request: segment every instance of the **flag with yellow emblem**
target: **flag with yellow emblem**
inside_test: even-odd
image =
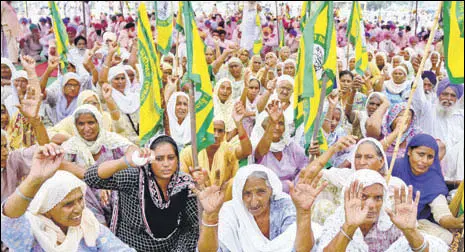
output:
[[[156,22],[157,40],[157,48],[163,55],[167,55],[170,52],[172,43],[173,23],[173,19],[172,2],[168,1],[154,1],[155,5]]]
[[[352,7],[351,15],[349,20],[347,33],[349,38],[350,43],[354,44],[355,52],[355,70],[359,75],[363,76],[368,66],[368,55],[366,46],[365,31],[362,15],[360,4],[358,1],[354,1]]]
[[[443,12],[443,20],[444,40],[445,66],[447,70],[448,76],[452,84],[464,84],[464,1],[444,1]]]
[[[60,58],[60,64],[61,68],[65,73],[67,70],[67,66],[68,62],[67,57],[69,42],[68,35],[64,24],[60,16],[58,8],[55,1],[49,1],[49,6],[52,18],[52,24],[54,33],[56,40],[56,51]]]

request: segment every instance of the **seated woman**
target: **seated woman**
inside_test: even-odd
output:
[[[349,105],[346,105],[345,111],[349,113],[348,117],[350,122],[352,122],[352,134],[356,136],[360,139],[366,137],[367,137],[367,128],[373,124],[379,123],[378,127],[381,127],[381,122],[373,120],[371,116],[375,114],[380,113],[384,114],[390,105],[389,101],[386,96],[382,93],[378,92],[374,92],[369,95],[365,105],[365,109],[360,111],[356,110],[352,110]]]
[[[11,249],[17,251],[135,251],[122,242],[107,228],[99,223],[93,214],[85,205],[84,201],[85,183],[67,171],[57,171],[64,156],[64,151],[54,144],[48,144],[39,148],[34,155],[30,173],[12,195],[6,201],[2,203],[1,212],[2,241]]]
[[[13,84],[11,78],[16,70],[16,69],[11,61],[7,58],[2,57],[1,60],[1,74],[0,78],[1,82],[1,104],[4,104],[5,100],[11,95],[12,91],[11,89]]]
[[[328,182],[328,186],[319,197],[316,203],[312,216],[316,222],[323,224],[327,217],[334,213],[335,209],[342,204],[340,195],[344,186],[348,185],[348,180],[357,170],[366,169],[377,171],[383,176],[387,176],[388,166],[388,160],[384,151],[383,145],[387,144],[381,143],[375,139],[371,138],[365,138],[361,140],[353,147],[352,146],[356,141],[355,136],[347,136],[342,138],[317,159],[308,166],[315,172],[323,171],[323,180]],[[343,168],[333,167],[327,170],[323,169],[331,156],[345,149],[352,149],[349,156],[350,164],[350,168]],[[392,190],[392,186],[406,186],[401,180],[392,176],[389,185],[389,197],[393,195]],[[389,137],[388,141],[394,141],[397,135],[397,131]]]
[[[284,61],[283,73],[284,75],[288,75],[292,77],[294,77],[296,72],[296,64],[295,60],[291,59],[286,59],[288,60]]]
[[[66,152],[65,160],[72,162],[87,169],[89,167],[96,164],[100,164],[106,161],[112,160],[116,160],[122,157],[127,150],[129,146],[133,145],[131,142],[118,134],[106,130],[103,125],[103,119],[101,114],[95,106],[89,104],[85,104],[77,108],[73,115],[73,134],[75,135],[61,145]],[[111,207],[106,204],[102,204],[101,191],[95,189],[89,188],[86,193],[86,202],[97,218],[104,225],[109,226],[111,215]],[[110,203],[114,203],[115,196],[114,194]]]
[[[114,131],[117,133],[119,133],[114,125],[120,124],[120,113],[111,95],[111,88],[108,84],[104,84],[102,89],[104,98],[106,102],[107,106],[111,112],[103,111],[102,104],[97,93],[91,90],[86,90],[80,93],[77,99],[77,107],[85,104],[89,104],[95,106],[102,115],[103,124],[103,128],[108,131]],[[63,143],[74,135],[74,118],[70,115],[61,121],[53,127],[48,129],[48,133],[50,137],[52,142],[59,144]]]
[[[411,185],[407,190],[396,188],[394,195],[395,200],[394,209],[384,208],[388,205],[386,180],[378,172],[366,169],[355,172],[351,183],[344,191],[344,206],[339,207],[334,214],[325,223],[323,230],[324,235],[320,236],[317,251],[385,251],[389,252],[400,251],[447,251],[448,247],[445,243],[435,237],[423,234],[418,230],[416,221],[417,213],[416,209],[419,203],[420,191],[416,192],[415,202],[413,199],[413,190]]]
[[[257,76],[257,75],[260,70],[262,66],[262,60],[260,56],[261,55],[253,55],[250,60],[249,63],[248,70],[249,68],[252,74],[252,75]]]
[[[235,106],[232,116],[238,130],[238,141],[226,141],[225,136],[225,128],[224,119],[220,118],[214,118],[213,125],[214,123],[215,142],[198,153],[198,157],[199,167],[194,167],[194,165],[191,145],[187,146],[181,153],[180,158],[181,166],[181,170],[186,173],[190,172],[196,181],[200,179],[204,174],[206,181],[213,181],[219,174],[219,179],[222,184],[226,183],[227,187],[226,194],[226,200],[230,200],[232,196],[232,180],[239,168],[239,160],[247,158],[252,152],[252,146],[249,138],[244,129],[242,121],[245,113],[242,105],[239,101]]]
[[[118,204],[112,217],[111,230],[125,243],[139,251],[194,251],[197,244],[199,231],[197,198],[189,192],[189,186],[193,184],[192,178],[179,170],[179,156],[176,143],[172,138],[164,135],[156,138],[149,144],[150,149],[139,149],[139,157],[153,161],[137,169],[132,159],[133,153],[138,148],[129,148],[124,157],[92,166],[85,173],[84,181],[92,188],[114,190],[118,191]]]
[[[402,179],[406,183],[413,186],[414,190],[421,191],[421,195],[418,206],[418,217],[419,229],[431,235],[439,237],[449,245],[452,241],[453,237],[451,232],[446,229],[463,229],[464,221],[463,216],[456,218],[450,212],[447,201],[448,189],[442,173],[439,158],[439,148],[437,142],[432,136],[424,134],[419,134],[412,138],[407,146],[408,154],[402,158],[396,161],[392,174]]]
[[[412,80],[408,79],[408,71],[404,65],[400,65],[393,69],[393,70],[390,74],[392,78],[384,82],[385,91],[384,92],[388,98],[391,104],[395,104],[404,102],[408,99],[411,87],[410,86]]]
[[[171,95],[168,101],[167,106],[167,113],[169,121],[170,134],[177,144],[178,149],[181,153],[183,149],[187,144],[191,143],[191,123],[189,109],[189,96],[183,92],[176,92]]]
[[[316,186],[321,177],[310,173],[303,174],[297,184],[289,183],[291,197],[282,191],[282,187],[278,177],[267,168],[261,165],[249,165],[240,169],[234,178],[233,193],[233,199],[223,205],[224,192],[220,190],[219,182],[201,191],[194,189],[203,207],[202,224],[198,247],[198,252],[211,251],[225,252],[230,251],[309,251],[314,247],[314,242],[320,234],[318,228],[311,223],[311,208],[314,201],[325,185]]]
[[[256,162],[258,164],[264,165],[276,173],[282,182],[284,192],[289,193],[287,182],[293,182],[299,173],[308,163],[308,159],[305,154],[305,150],[299,145],[290,139],[289,127],[285,123],[285,117],[279,101],[276,100],[269,104],[267,109],[268,117],[260,117],[255,126],[252,133],[251,139],[254,152],[253,155]]]
[[[245,84],[243,92],[241,97],[241,101],[245,108],[246,109],[243,122],[244,127],[248,136],[250,136],[254,127],[256,118],[257,110],[257,103],[259,99],[259,95],[261,87],[261,84],[257,78],[253,76],[250,76],[250,70],[246,70],[245,77]]]

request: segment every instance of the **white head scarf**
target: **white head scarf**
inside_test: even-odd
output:
[[[360,114],[360,126],[363,137],[365,137],[367,136],[366,127],[366,122],[369,117],[368,114],[367,110],[367,106],[371,98],[375,96],[375,95],[378,96],[381,101],[384,96],[385,98],[385,95],[383,93],[379,92],[372,92],[368,97],[365,104],[365,110],[361,111]]]
[[[112,87],[112,97],[120,110],[125,114],[132,114],[138,111],[140,104],[140,90],[131,90],[131,84],[128,76],[123,65],[115,66],[110,69],[108,75],[108,79],[110,86],[112,81],[118,74],[124,74],[126,79],[126,84],[124,94],[117,90]]]
[[[30,205],[26,213],[26,217],[29,221],[31,225],[32,233],[43,250],[52,252],[67,251],[77,251],[83,237],[86,244],[91,247],[95,247],[100,229],[100,224],[92,212],[87,208],[83,209],[80,225],[75,227],[69,226],[66,234],[50,219],[43,215],[60,203],[71,191],[77,188],[81,189],[83,196],[86,191],[86,184],[69,172],[58,170],[53,176],[43,183]],[[57,242],[61,243],[59,246]]]
[[[1,64],[4,64],[10,68],[11,74],[13,74],[16,70],[16,69],[11,61],[12,60],[7,59],[9,58],[1,57]]]
[[[400,84],[398,84],[394,83],[393,78],[392,78],[384,84],[386,89],[391,93],[394,94],[399,94],[403,91],[408,88],[408,85],[410,81],[407,77],[408,74],[406,69],[402,66],[397,66],[392,70],[391,75],[391,77],[394,72],[394,71],[399,70],[403,72],[405,74],[406,78],[404,82]]]
[[[24,78],[28,80],[29,80],[28,76],[26,71],[22,70],[20,70],[12,72],[11,83],[11,95],[5,101],[5,105],[7,108],[9,114],[11,118],[18,110],[16,106],[20,104],[20,101],[18,95],[18,91],[15,85],[14,86],[14,81],[19,78]]]
[[[433,68],[431,67],[438,67],[440,64],[441,63],[440,58],[440,53],[436,51],[433,51],[429,56],[426,62],[425,61],[425,65],[424,69],[427,70],[429,70]],[[437,55],[438,59],[437,64],[433,66],[433,64],[431,60],[432,55]]]
[[[382,175],[384,175],[388,170],[388,161],[382,145],[379,141],[373,138],[363,138],[363,139],[359,141],[355,147],[355,148],[352,149],[351,158],[350,156],[351,168],[355,171],[356,171],[355,164],[355,156],[357,151],[360,146],[361,145],[367,142],[370,142],[376,145],[379,150],[381,151],[383,160],[384,160],[384,164],[382,168],[378,172]]]
[[[416,54],[416,53],[414,49],[409,47],[408,47],[403,50],[407,51],[409,53],[409,57],[408,61],[411,61],[414,56],[415,58]]]
[[[128,146],[133,144],[130,141],[116,133],[109,132],[104,129],[102,115],[95,106],[88,104],[84,104],[77,108],[73,115],[73,123],[74,136],[65,142],[62,146],[68,154],[75,154],[84,160],[84,164],[86,167],[96,164],[92,154],[98,154],[104,144],[106,148],[112,150],[119,147],[123,147]],[[87,141],[80,135],[76,126],[75,120],[75,116],[79,113],[83,113],[85,111],[91,113],[96,119],[98,123],[99,127],[99,132],[96,141]]]
[[[214,107],[214,117],[224,121],[225,125],[225,129],[227,133],[235,129],[236,127],[235,123],[232,117],[232,115],[234,107],[234,99],[232,98],[233,94],[232,93],[224,103],[220,101],[218,93],[221,85],[225,82],[230,82],[231,84],[231,89],[233,84],[233,83],[230,79],[226,78],[223,78],[219,80],[215,86],[214,91],[213,99]]]
[[[73,113],[77,106],[77,98],[74,98],[68,107],[68,102],[64,94],[64,88],[68,81],[73,80],[77,80],[80,85],[79,93],[82,92],[82,86],[83,82],[82,82],[80,77],[77,73],[69,72],[64,75],[62,80],[61,83],[61,87],[56,107],[57,118],[57,122],[55,123],[59,122],[65,118]]]
[[[183,121],[179,125],[175,110],[176,108],[177,98],[181,96],[186,98],[189,102],[189,96],[182,92],[176,92],[171,95],[167,104],[167,111],[171,136],[175,141],[178,145],[183,146],[191,142],[191,134],[190,115],[189,110]]]
[[[285,198],[290,199],[288,195],[282,192],[282,184],[276,174],[269,169],[262,165],[253,164],[239,169],[234,179],[232,190],[232,200],[224,204],[219,213],[219,223],[218,236],[219,240],[229,251],[236,252],[242,251],[247,252],[286,252],[291,251],[294,246],[296,231],[296,223],[291,225],[280,235],[271,241],[263,235],[253,217],[246,208],[243,202],[242,197],[243,189],[248,178],[253,172],[258,171],[266,173],[272,189],[272,197],[276,200]]]

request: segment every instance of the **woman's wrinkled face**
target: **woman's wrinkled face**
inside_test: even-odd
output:
[[[349,91],[353,84],[353,79],[349,74],[345,74],[340,77],[341,88],[345,91]]]
[[[241,77],[242,71],[242,65],[239,63],[234,62],[229,64],[228,65],[229,70],[232,76],[237,79]]]
[[[409,61],[410,59],[410,53],[408,51],[404,50],[402,55],[403,55],[405,61]]]
[[[278,77],[282,76],[283,72],[283,65],[281,64],[279,65],[277,65],[277,70],[276,68],[277,72]]]
[[[283,60],[283,62],[289,58],[290,56],[290,49],[288,48],[282,48],[280,51],[280,57],[282,62]]]
[[[221,102],[223,103],[227,101],[230,96],[231,96],[232,92],[231,82],[227,81],[223,81],[225,82],[221,83],[218,91],[218,96]]]
[[[127,74],[131,84],[132,82],[133,84],[135,77],[135,73],[131,70],[126,70],[126,74]]]
[[[288,81],[282,81],[278,83],[277,91],[278,95],[278,99],[282,102],[290,102],[291,97],[293,92],[293,84]]]
[[[397,126],[400,122],[401,123],[403,115],[405,111],[406,110],[402,110],[397,116],[396,118],[391,125],[391,130],[394,130]],[[409,110],[407,122],[407,125],[410,125],[412,121],[413,115],[413,114],[411,110]]]
[[[1,168],[6,168],[8,156],[9,154],[9,150],[8,146],[7,139],[6,137],[2,135],[1,138]]]
[[[434,162],[435,154],[436,156],[435,151],[431,148],[424,146],[419,146],[419,147],[412,149],[411,147],[408,151],[409,161],[411,168],[412,172],[417,176],[421,175],[427,172],[431,166]]]
[[[215,120],[214,123],[214,134],[215,142],[213,145],[217,147],[220,145],[223,140],[226,133],[225,130],[225,125],[223,121]]]
[[[284,69],[283,73],[292,77],[296,76],[295,75],[296,68],[294,64],[290,63],[284,65]]]
[[[395,69],[392,73],[392,77],[395,84],[403,84],[401,83],[405,82],[407,76],[406,75],[403,71],[399,69]]]
[[[401,61],[402,60],[398,57],[394,57],[396,58],[393,58],[393,68],[394,68],[400,65]]]
[[[2,104],[1,107],[1,129],[6,130],[9,123],[9,115],[5,105]]]
[[[24,78],[21,77],[14,80],[14,84],[17,90],[24,94],[26,93],[28,85],[28,80],[25,78]]]
[[[424,90],[425,94],[428,94],[433,92],[433,89],[434,87],[432,83],[428,78],[424,78],[423,80],[424,86]]]
[[[187,97],[183,96],[178,96],[176,100],[175,113],[176,116],[179,122],[181,122],[185,119],[188,112],[188,101]]]
[[[80,89],[80,84],[77,80],[73,79],[70,79],[64,86],[64,94],[67,96],[72,97],[76,97],[79,95]]]
[[[357,170],[364,169],[368,169],[376,171],[380,171],[383,167],[385,161],[382,156],[380,157],[377,152],[376,148],[373,144],[367,143],[364,143],[360,144],[357,150],[354,158],[355,168]]]
[[[267,53],[265,57],[265,61],[267,65],[267,66],[272,68],[276,67],[277,62],[277,58],[275,54],[271,52],[269,53]]]
[[[341,119],[342,114],[340,110],[339,109],[335,109],[333,113],[331,124],[331,129],[330,127],[331,133],[334,132],[337,127],[338,126]]]
[[[280,141],[285,131],[285,119],[283,114],[279,119],[277,123],[273,126],[272,131],[272,142],[276,143]],[[265,125],[265,127],[268,122],[269,124],[269,120],[270,119],[266,120]]]
[[[12,76],[12,73],[10,68],[5,64],[1,64],[1,78],[4,79],[10,80]]]
[[[172,66],[173,66],[173,62],[174,60],[172,56],[165,56],[164,58],[164,62],[170,64]]]
[[[247,93],[249,100],[255,100],[260,90],[259,82],[258,81],[254,79],[254,80],[249,81],[248,86],[248,93]]]
[[[384,67],[385,63],[383,56],[379,55],[378,54],[375,58],[376,64],[379,68],[382,67]]]
[[[87,104],[91,105],[95,107],[99,110],[100,110],[100,105],[99,101],[95,95],[91,95],[93,96],[90,96],[83,101],[83,104]]]
[[[381,184],[373,184],[373,185],[365,187],[362,192],[362,208],[368,207],[368,214],[363,224],[371,225],[372,224],[377,223],[380,213],[381,209],[383,205],[384,189]]]
[[[262,63],[262,62],[261,58],[257,57],[254,57],[252,61],[252,68],[253,72],[258,72],[260,70]]]
[[[369,117],[378,109],[382,102],[380,98],[376,96],[372,96],[368,102],[367,105],[367,112]]]
[[[355,69],[355,58],[351,58],[349,61],[349,70],[351,70],[351,71]]]
[[[260,178],[251,177],[247,179],[247,180],[244,186],[242,194],[242,198],[244,205],[249,212],[252,216],[256,217],[260,216],[269,212],[270,201],[272,194],[272,189],[268,187],[265,180]]]
[[[206,50],[205,54],[206,58],[207,64],[212,64],[215,59],[214,52],[212,48],[208,47]]]
[[[154,155],[155,159],[151,163],[151,167],[154,174],[157,179],[164,180],[170,180],[173,175],[177,170],[178,166],[178,159],[174,147],[170,143],[164,142],[166,143],[161,143],[155,146],[154,150]]]
[[[75,188],[61,201],[44,215],[50,219],[59,227],[63,230],[67,230],[68,227],[80,226],[82,218],[82,213],[85,207],[85,203],[84,196],[82,192],[81,188]]]
[[[93,114],[88,113],[86,114],[82,114],[77,118],[75,123],[77,129],[80,136],[87,141],[95,141],[97,138],[99,134],[99,125],[97,120]]]
[[[247,50],[243,50],[240,55],[239,57],[241,61],[243,64],[247,64],[249,60],[249,52]]]
[[[125,89],[127,82],[126,77],[124,73],[121,73],[117,75],[111,80],[111,84],[113,88],[124,94]]]

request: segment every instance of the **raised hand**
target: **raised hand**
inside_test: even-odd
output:
[[[110,190],[106,190],[102,189],[101,191],[100,189],[100,198],[101,204],[105,206],[105,205],[109,205],[110,204],[110,200],[112,191]]]
[[[336,91],[336,92],[331,92],[327,97],[328,101],[330,105],[335,106],[338,102],[338,95],[337,91],[335,89],[334,91]]]
[[[20,112],[23,116],[29,119],[34,119],[38,118],[38,114],[40,107],[42,99],[42,94],[37,94],[36,88],[32,87],[33,86],[28,86],[27,88],[26,97],[22,99],[21,98],[20,105],[16,105]]]
[[[51,70],[52,70],[56,69],[59,65],[59,58],[56,56],[51,56],[48,61],[48,65],[47,67]]]
[[[267,83],[266,89],[270,92],[274,92],[273,91],[275,88],[277,83],[277,79],[276,78],[272,80],[269,80]]]
[[[369,211],[368,207],[362,207],[362,196],[363,186],[357,181],[352,182],[349,188],[346,189],[344,195],[345,220],[345,222],[348,226],[356,228],[363,224],[367,216]]]
[[[308,151],[310,155],[315,156],[320,156],[321,152],[320,154],[320,149],[319,142],[317,141],[313,141],[310,146],[309,150]]]
[[[31,165],[31,169],[29,174],[33,179],[38,180],[42,182],[53,176],[60,166],[64,158],[64,152],[63,148],[53,143],[47,144],[43,146],[39,146],[33,157]]]
[[[417,214],[418,206],[420,198],[420,191],[416,191],[415,201],[413,201],[413,187],[410,185],[408,189],[408,195],[406,195],[406,190],[403,188],[400,189],[396,187],[394,189],[394,198],[395,204],[394,211],[387,208],[385,209],[391,220],[394,224],[398,228],[402,231],[412,230],[416,229],[417,219]]]
[[[352,135],[347,135],[349,136],[345,136],[339,139],[334,146],[336,152],[339,152],[349,148],[350,147],[355,144],[356,144],[357,140],[357,137]]]
[[[133,161],[132,157],[133,153],[137,151],[139,154],[139,158],[141,158],[150,159],[152,152],[153,151],[148,148],[139,148],[136,146],[130,146],[127,150],[125,154],[126,159],[130,166],[132,167],[136,167],[140,166],[138,165]]]
[[[360,88],[361,88],[364,83],[364,82],[361,76],[360,75],[356,75],[354,79],[352,88],[355,90],[359,89]]]
[[[26,55],[27,56],[22,55],[24,56],[21,56],[21,63],[24,68],[27,72],[33,71],[35,72],[36,61],[31,57]]]
[[[308,171],[303,170],[304,175],[300,176],[298,183],[294,186],[293,182],[288,182],[289,187],[290,195],[297,210],[306,211],[310,211],[315,200],[319,194],[328,184],[325,180],[319,187],[318,184],[322,176],[322,172],[315,176],[314,172]]]
[[[283,110],[279,101],[275,100],[274,100],[265,108],[272,122],[276,123],[280,120],[279,119],[283,114]]]
[[[115,41],[114,43],[109,43],[108,48],[108,55],[114,55],[114,54],[118,49],[119,46],[118,45]]]
[[[245,115],[245,109],[243,105],[239,100],[238,102],[236,102],[234,107],[232,116],[234,121],[237,123],[240,123],[244,117]]]
[[[112,88],[108,83],[104,83],[102,86],[102,91],[103,99],[104,97],[105,101],[107,101],[112,98]]]
[[[201,167],[197,167],[194,169],[191,167],[189,167],[189,170],[190,174],[199,188],[201,190],[202,190],[210,185],[210,181],[209,176],[207,171]]]
[[[210,215],[219,213],[219,211],[224,201],[224,197],[225,185],[220,186],[220,172],[218,169],[215,173],[215,181],[211,186],[201,189],[192,186],[191,189],[197,196],[199,200],[205,214]]]

